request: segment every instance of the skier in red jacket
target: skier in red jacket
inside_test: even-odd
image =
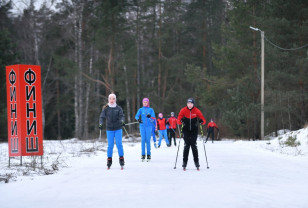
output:
[[[192,149],[194,160],[195,166],[196,166],[198,170],[200,166],[199,163],[197,144],[198,129],[198,125],[197,123],[199,120],[200,124],[205,125],[206,121],[200,110],[194,106],[194,99],[190,97],[187,101],[187,106],[181,109],[181,110],[177,119],[177,123],[180,125],[183,124],[182,131],[182,132],[184,136],[185,146],[184,144],[183,162],[182,167],[186,170],[190,146]]]
[[[167,135],[167,131],[166,124],[167,126],[167,121],[164,117],[163,119],[163,114],[161,113],[160,112],[158,116],[159,118],[157,120],[157,129],[159,133],[159,139],[158,148],[160,148],[162,139],[162,137],[164,137],[167,145],[169,148],[170,144],[169,146],[169,141]]]
[[[207,129],[208,134],[205,142],[206,143],[211,134],[212,136],[212,144],[214,140],[214,129],[215,127],[218,131],[219,133],[219,129],[215,122],[214,122],[212,118],[211,120],[208,124]]]
[[[174,112],[171,112],[171,116],[168,120],[169,128],[169,135],[168,133],[169,139],[168,137],[169,141],[171,147],[172,142],[172,138],[174,138],[174,144],[176,147],[176,135],[175,137],[176,129],[177,120],[175,116],[174,117]]]

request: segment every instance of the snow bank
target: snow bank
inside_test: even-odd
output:
[[[308,128],[304,128],[296,131],[291,131],[277,137],[270,141],[270,144],[262,144],[262,147],[265,149],[284,154],[296,156],[299,155],[303,155],[307,156],[308,154]]]
[[[292,156],[308,156],[308,128],[304,128],[296,131],[281,130],[278,137],[270,136],[269,135],[269,140],[265,141],[256,141],[254,142],[238,141],[234,143],[238,145],[243,145],[253,149],[265,150],[281,154]],[[287,132],[283,134],[282,135],[283,132]]]
[[[11,167],[8,167],[8,143],[0,143],[0,181],[2,180],[7,182],[12,181],[19,181],[33,179],[33,177],[38,176],[49,175],[57,173],[61,169],[66,168],[71,166],[72,161],[78,158],[83,157],[88,157],[96,154],[100,151],[106,151],[106,146],[107,144],[99,142],[93,140],[83,141],[76,139],[72,139],[68,140],[44,140],[44,155],[42,164],[41,162],[41,157],[22,157],[22,166],[20,166],[20,157],[11,158]]]

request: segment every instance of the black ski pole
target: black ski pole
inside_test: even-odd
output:
[[[181,140],[181,135],[179,125],[176,126],[178,126],[179,134],[180,138],[177,152],[175,164],[174,169],[176,169],[176,167],[178,156],[179,149]]]
[[[205,143],[203,142],[204,149],[206,160],[207,165],[207,169],[209,169],[207,157],[205,146]]]
[[[207,169],[209,169],[207,157],[205,146],[204,140],[202,143],[203,143],[205,155],[207,165]],[[202,134],[202,138],[204,138],[203,135],[203,131],[201,123],[200,125],[201,132]]]

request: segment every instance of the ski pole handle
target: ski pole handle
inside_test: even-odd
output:
[[[203,138],[203,131],[201,123],[200,126],[201,135]]]

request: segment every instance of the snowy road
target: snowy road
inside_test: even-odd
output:
[[[147,208],[166,207],[235,208],[280,208],[284,207],[301,208],[308,208],[308,198],[307,194],[308,184],[308,166],[307,157],[296,157],[281,155],[258,149],[250,145],[245,145],[245,142],[236,143],[230,142],[220,142],[206,144],[206,147],[210,169],[206,169],[206,164],[202,142],[198,143],[201,171],[196,171],[193,164],[191,151],[186,173],[181,169],[183,142],[181,144],[177,169],[173,170],[177,147],[167,148],[163,142],[161,149],[152,149],[152,162],[140,162],[140,144],[133,145],[129,144],[124,145],[126,165],[125,170],[121,171],[118,162],[117,152],[115,151],[114,163],[111,170],[106,170],[106,153],[100,152],[97,156],[74,158],[71,162],[71,167],[63,169],[58,173],[53,175],[36,177],[32,180],[26,180],[4,184],[0,184],[0,208],[19,208],[23,207],[36,208],[59,208],[128,207],[143,207]]]

